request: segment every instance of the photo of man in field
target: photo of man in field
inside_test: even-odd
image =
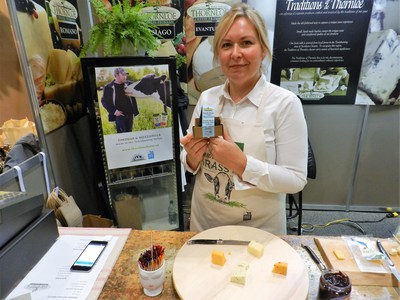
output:
[[[102,122],[103,135],[129,132],[133,132],[154,129],[161,127],[171,127],[171,102],[170,83],[168,79],[168,69],[163,69],[159,66],[153,68],[147,66],[143,67],[114,67],[96,68],[96,76],[97,96],[99,100],[99,109]]]

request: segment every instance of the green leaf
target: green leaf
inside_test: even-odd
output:
[[[123,0],[122,2],[112,1],[113,6],[110,12],[107,6],[100,0],[90,0],[94,13],[99,22],[93,26],[89,32],[89,39],[82,49],[80,57],[86,56],[88,52],[97,53],[102,48],[105,56],[111,56],[121,54],[122,47],[124,43],[130,43],[134,52],[143,49],[149,52],[157,50],[160,45],[159,36],[154,34],[154,30],[158,27],[151,22],[151,15],[140,12],[147,5],[140,2],[133,6],[130,5],[130,0]]]

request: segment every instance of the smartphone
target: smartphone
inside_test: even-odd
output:
[[[104,250],[107,245],[108,241],[90,241],[88,245],[85,248],[71,267],[71,271],[90,271],[93,267]]]

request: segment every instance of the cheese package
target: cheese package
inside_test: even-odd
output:
[[[224,253],[222,251],[214,250],[212,252],[212,263],[218,265],[223,266],[225,264],[226,260]]]
[[[286,276],[287,275],[288,263],[286,262],[278,262],[276,263],[275,263],[273,268],[272,273],[274,273]]]
[[[264,251],[264,245],[261,244],[255,241],[251,241],[248,246],[248,248],[247,248],[249,253],[259,258],[263,255]]]
[[[344,260],[345,258],[345,257],[342,251],[337,249],[335,249],[333,250],[334,254],[338,260]]]
[[[391,94],[395,89],[400,77],[400,39],[397,34],[393,29],[388,29],[383,31],[373,32],[368,35],[366,43],[363,62],[360,74],[359,87],[362,91],[366,92],[376,104],[389,104],[389,99]]]
[[[236,283],[240,284],[245,285],[246,279],[246,272],[249,267],[249,264],[246,262],[241,262],[234,268],[231,276],[230,281]]]

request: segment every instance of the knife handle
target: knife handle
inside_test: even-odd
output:
[[[378,238],[377,243],[377,245],[378,249],[382,252],[388,261],[388,262],[390,266],[394,266],[394,264],[390,257],[382,245],[380,240]]]
[[[322,271],[327,269],[325,265],[316,254],[309,246],[302,244],[301,246],[306,250],[317,265],[320,270]]]

